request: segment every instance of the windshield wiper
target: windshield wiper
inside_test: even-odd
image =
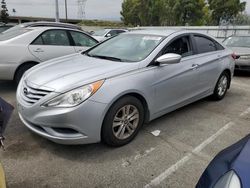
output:
[[[88,56],[96,58],[108,60],[115,61],[124,62],[122,59],[114,57],[106,56],[99,55],[95,55],[85,54]]]

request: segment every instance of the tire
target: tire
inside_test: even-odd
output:
[[[117,147],[125,145],[132,141],[136,136],[138,133],[144,122],[144,108],[142,104],[137,98],[131,96],[127,96],[122,98],[113,104],[110,108],[105,117],[102,128],[101,134],[102,138],[102,142],[103,142],[108,145],[111,146]]]
[[[14,78],[15,83],[18,85],[24,73],[29,69],[36,65],[36,64],[29,63],[31,64],[27,64],[21,65],[21,66],[17,71]]]
[[[227,72],[223,72],[220,76],[218,80],[213,93],[212,98],[213,99],[217,101],[222,100],[225,96],[229,87],[230,83],[230,76]]]

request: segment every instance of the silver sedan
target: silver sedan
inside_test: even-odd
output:
[[[236,35],[234,36],[228,37],[223,43],[229,48],[234,51],[235,55],[236,59],[237,57],[236,63],[235,70],[246,71],[250,71],[250,35]]]
[[[234,70],[235,62],[231,52],[213,38],[203,34],[193,32],[172,30],[164,31],[142,30],[122,34],[92,48],[81,54],[76,54],[52,60],[36,66],[25,73],[18,87],[17,94],[18,109],[21,120],[30,130],[54,142],[64,144],[80,144],[95,143],[100,141],[113,146],[121,146],[133,140],[144,123],[150,121],[176,109],[208,96],[212,96],[216,100],[222,100],[230,86]]]

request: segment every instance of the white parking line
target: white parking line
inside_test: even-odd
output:
[[[248,115],[250,112],[250,108],[248,108],[248,109],[241,113],[240,116],[241,117]]]
[[[162,182],[169,176],[179,169],[181,167],[188,161],[189,161],[193,154],[198,154],[208,145],[212,142],[219,136],[222,134],[228,129],[235,124],[234,122],[230,122],[227,124],[210,137],[203,142],[198,146],[191,151],[191,153],[189,153],[176,163],[170,167],[154,179],[148,184],[144,187],[147,188],[157,186]]]

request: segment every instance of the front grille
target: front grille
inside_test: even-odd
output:
[[[47,95],[52,92],[52,91],[41,89],[35,88],[33,85],[32,87],[27,84],[28,83],[23,83],[23,85],[21,93],[22,98],[27,104],[32,105],[39,101],[39,100]]]

